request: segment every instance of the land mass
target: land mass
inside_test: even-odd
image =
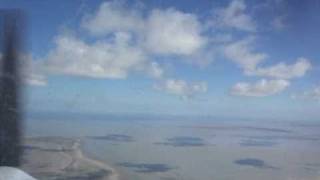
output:
[[[82,152],[79,139],[66,138],[58,137],[34,137],[32,138],[26,138],[24,142],[24,153],[23,158],[22,169],[30,174],[34,177],[41,180],[43,179],[52,180],[118,180],[118,175],[114,168],[106,164],[96,160],[86,157]]]

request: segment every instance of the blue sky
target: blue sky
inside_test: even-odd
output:
[[[319,112],[320,88],[319,76],[320,2],[316,0],[304,2],[296,0],[292,1],[281,0],[253,1],[246,0],[212,1],[102,1],[95,0],[85,1],[47,1],[31,0],[27,1],[9,0],[2,0],[0,4],[1,8],[21,8],[25,10],[28,20],[27,52],[21,56],[27,65],[23,68],[26,85],[26,110],[34,112],[58,112],[167,114],[184,115],[207,115],[234,118],[317,120],[320,116]]]

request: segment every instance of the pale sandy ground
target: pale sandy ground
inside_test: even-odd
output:
[[[23,162],[22,169],[40,180],[83,180],[87,179],[92,180],[118,180],[118,174],[115,169],[108,165],[99,161],[91,159],[85,156],[82,152],[80,146],[80,141],[78,138],[77,140],[68,138],[54,137],[39,137],[37,138],[27,138],[25,141]]]

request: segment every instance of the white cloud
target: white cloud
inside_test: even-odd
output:
[[[307,71],[311,69],[311,64],[309,60],[305,58],[301,57],[297,59],[296,63],[289,65],[286,64],[282,62],[278,64],[268,67],[257,68],[252,74],[269,77],[281,79],[290,79],[304,76]]]
[[[158,9],[152,11],[147,23],[146,32],[146,48],[153,53],[158,54],[171,55],[169,54],[186,55],[190,55],[194,53],[202,47],[205,43],[205,38],[201,36],[201,25],[198,21],[196,15],[181,12],[174,9],[158,10]]]
[[[145,55],[143,51],[137,47],[135,47],[130,44],[131,36],[126,33],[116,33],[111,41],[98,41],[91,44],[85,42],[71,35],[61,35],[56,38],[56,48],[48,54],[47,65],[50,71],[54,73],[60,73],[79,76],[85,76],[95,78],[112,78],[119,79],[126,78],[129,72],[141,70],[143,67],[146,61]]]
[[[162,78],[165,72],[160,63],[152,60],[153,55],[164,55],[193,56],[204,46],[206,42],[205,38],[201,36],[201,25],[198,21],[197,16],[193,14],[184,13],[175,9],[153,10],[148,13],[143,17],[140,12],[136,7],[128,7],[125,3],[121,2],[110,1],[101,4],[97,11],[85,17],[82,21],[82,27],[88,30],[91,34],[99,36],[104,35],[108,35],[108,37],[88,43],[81,38],[74,35],[66,34],[61,34],[56,37],[55,42],[56,47],[50,51],[43,66],[48,70],[50,74],[61,74],[79,76],[84,76],[94,78],[101,78],[124,79],[131,73],[137,72],[141,72],[157,79]],[[188,96],[200,90],[197,84],[192,84],[190,88],[188,84],[185,84],[182,91]],[[29,82],[41,85],[42,76],[33,76],[35,79]],[[182,81],[177,81],[178,85]]]
[[[233,86],[231,90],[231,94],[235,95],[244,96],[251,96],[258,97],[272,95],[280,92],[287,88],[290,84],[289,79],[301,77],[305,75],[307,71],[311,69],[311,64],[309,60],[302,57],[297,59],[297,61],[293,64],[288,64],[281,62],[277,64],[266,67],[261,67],[261,65],[268,56],[266,54],[253,51],[253,44],[254,38],[250,37],[248,38],[234,42],[226,46],[224,50],[225,56],[239,65],[244,71],[245,75],[268,77],[269,78],[273,78],[276,80],[267,80],[263,79],[255,83],[240,82]]]
[[[249,37],[244,39],[231,43],[225,46],[224,51],[225,56],[239,65],[244,71],[245,75],[251,75],[267,77],[278,79],[289,79],[301,77],[305,75],[307,71],[312,68],[310,61],[306,58],[302,57],[298,58],[294,64],[287,64],[283,62],[273,65],[264,67],[260,65],[265,61],[268,56],[267,54],[259,52],[254,52],[254,45],[253,43],[255,39],[253,37]]]
[[[200,23],[198,20],[196,15],[182,12],[172,8],[161,10],[163,9],[157,9],[153,10],[143,18],[138,8],[128,7],[124,2],[109,1],[111,2],[106,2],[101,5],[97,12],[87,16],[82,22],[82,26],[88,30],[93,34],[98,35],[105,35],[121,31],[128,32],[134,32],[135,36],[139,39],[139,46],[144,45],[148,53],[166,55],[189,55],[194,53],[205,44],[205,38],[201,36],[201,32],[202,28]]]
[[[94,13],[85,17],[82,21],[82,27],[88,30],[95,35],[104,35],[115,32],[120,31],[129,31],[134,32],[143,30],[144,25],[144,21],[139,11],[133,8],[126,7],[125,3],[121,1],[108,1],[110,2],[105,2],[101,4],[98,10]]]
[[[213,33],[204,35],[204,23],[200,22],[196,14],[186,13],[173,8],[163,9],[155,9],[142,14],[140,9],[136,6],[130,6],[123,2],[109,1],[101,4],[98,10],[82,19],[81,27],[89,31],[91,35],[97,36],[90,43],[78,36],[67,34],[61,34],[56,37],[55,42],[56,47],[50,51],[44,62],[39,65],[31,65],[39,69],[38,66],[47,69],[48,73],[90,77],[94,78],[123,79],[132,73],[142,73],[162,81],[156,88],[165,92],[183,97],[191,97],[198,93],[203,93],[207,91],[207,86],[205,82],[199,82],[189,83],[183,80],[169,79],[164,80],[165,74],[160,61],[154,61],[154,57],[162,56],[158,59],[165,59],[169,56],[179,57],[171,59],[184,59],[195,64],[205,65],[210,64],[222,46],[225,57],[231,60],[240,66],[246,75],[269,77],[277,79],[289,79],[303,76],[312,66],[306,58],[299,58],[296,63],[290,65],[282,63],[267,67],[260,67],[261,63],[267,58],[267,54],[255,51],[254,46],[255,39],[253,36],[233,42],[233,34],[218,34]],[[218,13],[219,23],[224,27],[251,32],[256,31],[256,26],[252,18],[247,12],[247,7],[243,0],[233,0],[225,9],[221,9]],[[287,80],[263,80],[254,84],[246,83],[238,83],[232,89],[232,94],[250,96],[262,96],[274,94],[283,90],[290,84]],[[46,80],[45,74],[30,69],[27,82],[37,85],[46,85]]]
[[[259,64],[265,60],[267,56],[266,54],[262,53],[253,52],[253,49],[252,44],[254,40],[253,36],[242,40],[237,41],[230,44],[225,47],[224,52],[225,56],[236,63],[242,68],[244,69],[245,73],[249,73],[255,70],[258,64]]]
[[[267,96],[279,93],[287,88],[290,84],[290,82],[285,80],[267,80],[263,79],[255,83],[240,82],[233,86],[231,90],[231,94],[234,95],[241,96],[245,96],[260,97]]]
[[[292,95],[292,98],[296,99],[300,99],[313,100],[320,101],[320,86],[316,86],[318,87],[314,87],[313,89],[306,91],[304,91],[304,92],[300,94],[296,94]]]
[[[256,26],[253,20],[249,14],[246,14],[246,11],[247,7],[243,0],[233,0],[226,8],[221,10],[218,14],[218,20],[222,26],[233,28],[238,30],[247,31],[251,32],[256,31]]]
[[[136,72],[146,74],[163,82],[158,85],[157,89],[184,97],[192,97],[194,94],[207,91],[207,87],[205,83],[188,83],[182,80],[176,80],[172,79],[166,80],[163,79],[165,71],[162,67],[160,63],[153,60],[153,56],[182,56],[187,59],[194,57],[208,57],[199,55],[202,51],[206,44],[206,39],[201,35],[202,29],[202,25],[198,20],[197,15],[182,12],[172,8],[166,9],[156,9],[151,11],[144,16],[140,12],[135,6],[129,7],[122,2],[109,1],[101,4],[97,11],[85,17],[82,21],[81,27],[89,31],[92,35],[109,37],[88,42],[74,35],[66,34],[61,34],[56,37],[55,42],[56,47],[50,51],[43,66],[47,69],[50,74],[61,74],[77,76],[82,76],[94,78],[124,79],[130,74]],[[31,83],[41,85],[42,76],[33,76]]]
[[[170,94],[177,95],[184,98],[191,98],[195,96],[195,95],[199,93],[203,93],[207,92],[207,84],[204,82],[197,82],[189,83],[183,80],[169,79],[168,79],[164,81],[156,85],[155,84],[155,89],[166,92],[166,93]]]

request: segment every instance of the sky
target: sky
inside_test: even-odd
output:
[[[259,1],[247,0],[209,1],[205,0],[169,1],[103,1],[97,0],[79,1],[1,0],[0,8],[22,8],[27,16],[26,49],[21,55],[22,67],[24,81],[25,109],[29,112],[94,113],[182,115],[194,115],[224,117],[233,119],[242,118],[266,120],[270,119],[287,120],[320,120],[320,83],[319,79],[320,71],[319,55],[320,35],[320,0],[305,1],[291,0],[271,0]]]

